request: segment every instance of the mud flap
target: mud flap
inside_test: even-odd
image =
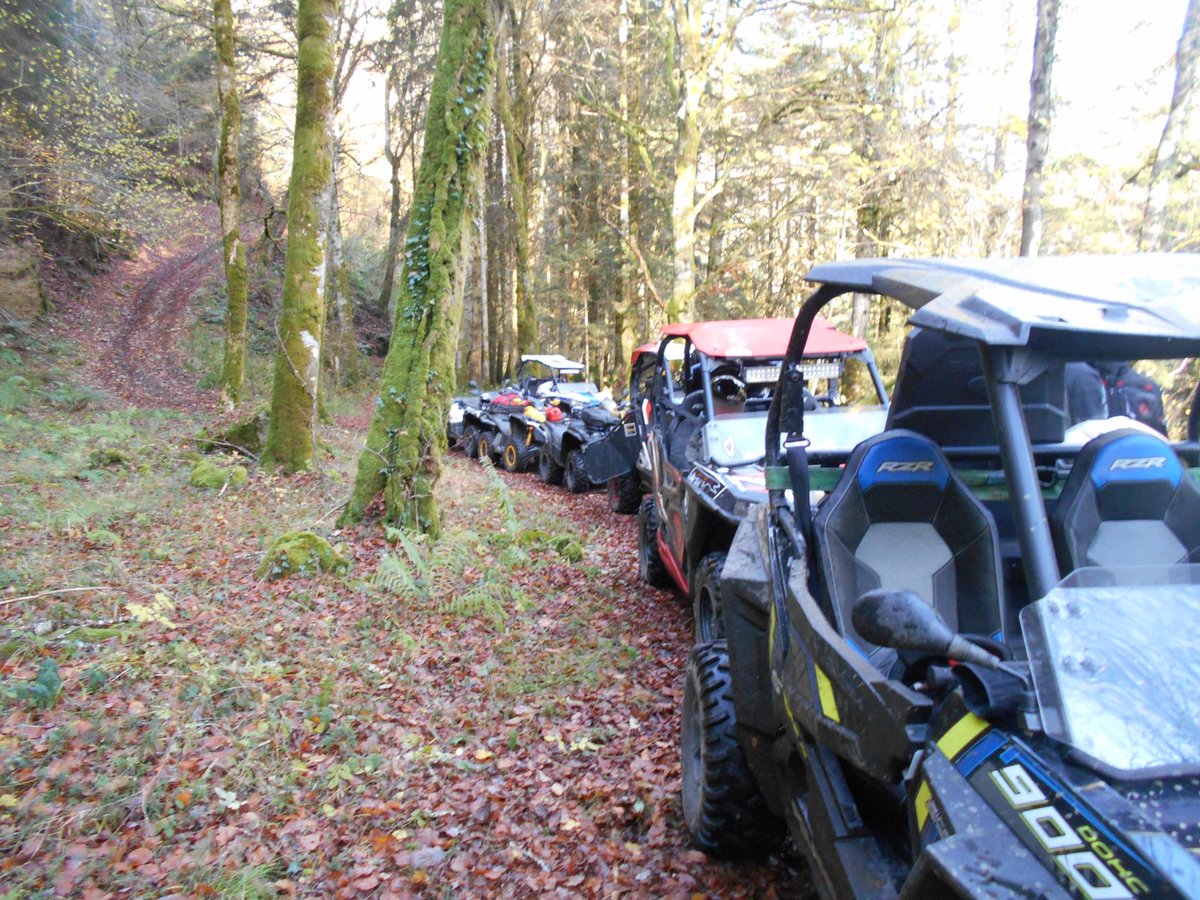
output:
[[[616,427],[601,439],[587,444],[582,450],[584,467],[589,477],[594,483],[603,484],[612,479],[634,471],[641,442],[635,431],[627,435],[625,426],[621,425]]]

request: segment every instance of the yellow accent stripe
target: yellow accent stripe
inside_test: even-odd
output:
[[[946,757],[953,760],[981,734],[989,728],[988,723],[972,713],[968,713],[946,732],[937,742],[937,746]]]
[[[923,830],[929,815],[928,805],[931,799],[931,791],[927,781],[922,780],[921,784],[917,792],[915,800],[915,811],[917,822],[917,829],[918,833]]]
[[[814,663],[814,668],[817,680],[818,694],[823,714],[835,722],[840,723],[840,717],[831,681],[822,668]]]

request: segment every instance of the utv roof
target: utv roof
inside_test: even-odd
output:
[[[522,355],[521,360],[522,363],[529,361],[541,363],[552,369],[559,370],[583,370],[585,367],[583,363],[571,360],[559,354],[549,354],[547,355]]]
[[[973,259],[860,259],[819,265],[806,278],[840,290],[889,295],[915,310],[910,320],[915,325],[969,337],[986,344],[1020,346],[1081,359],[1125,359],[1185,357],[1200,354],[1200,254],[1141,254],[1135,255]]]
[[[686,335],[699,350],[709,356],[720,358],[760,358],[781,357],[785,355],[794,322],[791,318],[775,318],[700,322],[696,323],[674,323],[663,326],[662,337]],[[824,318],[818,317],[814,323],[805,348],[805,356],[820,356],[859,352],[867,349],[866,341],[838,331]]]
[[[643,354],[656,352],[659,345],[656,343],[648,343],[639,346],[634,349],[631,355],[631,365],[636,363]]]

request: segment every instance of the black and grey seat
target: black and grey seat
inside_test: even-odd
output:
[[[959,631],[998,637],[1002,627],[1003,592],[994,522],[986,509],[956,476],[939,447],[923,435],[895,429],[860,442],[851,454],[839,483],[824,502],[813,522],[822,574],[836,628],[865,656],[876,648],[856,633],[850,620],[854,604],[863,593],[876,589],[913,591],[933,605],[950,626]]]
[[[1200,562],[1200,487],[1188,476],[1176,454],[1160,436],[1127,427],[1092,438],[1080,451],[1050,521],[1061,574],[1086,566],[1170,565]]]

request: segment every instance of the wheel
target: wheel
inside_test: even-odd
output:
[[[682,803],[685,821],[694,845],[708,854],[728,857],[760,856],[777,846],[781,833],[780,822],[771,814],[755,782],[738,739],[727,648],[724,641],[696,645],[689,656],[685,677],[681,730]]]
[[[583,467],[581,450],[570,450],[567,455],[566,459],[564,483],[567,490],[571,493],[577,494],[586,492],[591,488],[591,483]]]
[[[494,462],[495,450],[495,443],[497,439],[497,433],[490,431],[481,431],[478,436],[476,443],[477,449],[476,458],[482,459],[487,458]]]
[[[513,473],[522,471],[525,467],[525,459],[517,445],[516,446],[511,439],[507,439],[504,444],[500,459],[502,467],[507,471]]]
[[[662,560],[657,543],[657,533],[658,527],[655,500],[652,495],[647,495],[642,500],[639,512],[639,573],[643,581],[655,587],[665,587],[670,584],[669,574]]]
[[[696,577],[693,595],[693,606],[695,637],[697,643],[711,642],[725,637],[725,630],[723,618],[723,604],[721,592],[721,572],[727,555],[718,551],[708,554],[702,558]]]
[[[549,444],[544,444],[538,455],[538,472],[540,480],[546,485],[560,485],[564,476],[563,467],[554,460]]]
[[[478,447],[479,429],[473,425],[467,425],[464,431],[461,444],[467,457],[473,459],[477,459],[479,455]]]
[[[621,514],[633,514],[638,511],[641,499],[641,488],[640,477],[636,471],[610,479],[607,483],[608,504],[611,511]]]

